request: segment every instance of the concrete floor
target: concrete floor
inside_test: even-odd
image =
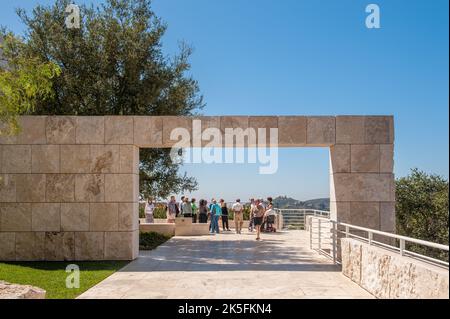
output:
[[[191,299],[198,298],[224,299],[239,298],[255,299],[264,298],[296,299],[303,298],[373,298],[373,296],[341,274],[339,267],[332,264],[330,260],[308,249],[307,233],[303,231],[290,231],[262,235],[262,242],[255,241],[255,234],[245,233],[238,235],[233,233],[196,237],[175,237],[155,250],[147,252],[141,250],[139,258],[83,294],[78,298],[110,298],[114,299],[123,298],[145,299],[152,298],[162,299],[167,298]]]

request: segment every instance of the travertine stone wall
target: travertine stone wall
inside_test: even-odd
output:
[[[0,137],[0,260],[127,260],[136,258],[138,251],[138,176],[139,148],[160,148],[173,146],[176,141],[171,141],[170,134],[174,128],[184,128],[194,135],[201,134],[193,129],[193,119],[201,120],[201,129],[216,128],[223,134],[226,128],[278,128],[279,147],[329,147],[331,152],[331,187],[332,215],[335,219],[373,228],[390,231],[394,231],[393,152],[393,117],[347,117],[259,116],[255,117],[235,116],[189,118],[185,117],[115,116],[93,117],[58,116],[29,116],[20,118],[22,131],[18,136]],[[235,142],[235,146],[255,146],[245,141]]]
[[[342,270],[343,274],[378,298],[387,299],[434,299],[438,298],[449,299],[449,270],[413,259],[388,250],[372,246],[357,240],[348,238],[342,238]]]
[[[331,214],[332,218],[342,222],[389,232],[395,232],[395,190],[393,170],[394,146],[394,128],[393,117],[379,116],[336,116],[336,142],[330,148],[330,172]]]
[[[79,117],[53,117],[38,116],[21,118],[22,132],[17,136],[0,138],[0,161],[1,165],[0,198],[0,260],[128,260],[136,258],[138,251],[138,220],[137,209],[139,148],[134,145],[132,128],[128,130],[127,124],[133,124],[133,118]]]

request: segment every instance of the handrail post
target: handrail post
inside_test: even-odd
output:
[[[405,241],[404,239],[400,239],[400,255],[402,256],[404,255],[405,245]]]
[[[337,246],[336,248],[337,242],[337,229],[335,221],[332,221],[332,241],[333,259],[333,264],[336,264],[336,254]]]
[[[313,230],[313,221],[312,218],[309,226],[310,234],[310,248],[312,251],[312,242],[313,238],[312,234]]]
[[[369,246],[372,245],[373,235],[373,234],[370,230],[368,233],[368,240]]]
[[[348,238],[349,236],[349,226],[345,226],[345,237]]]
[[[320,252],[321,249],[321,219],[318,219],[318,237],[319,235],[318,240],[318,248]]]

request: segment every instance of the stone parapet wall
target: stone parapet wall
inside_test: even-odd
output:
[[[407,257],[401,256],[398,254],[382,248],[371,246],[358,240],[347,238],[341,239],[342,271],[344,275],[378,298],[401,299],[449,298],[449,270]]]

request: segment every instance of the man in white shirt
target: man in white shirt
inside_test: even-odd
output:
[[[232,205],[232,209],[234,213],[234,218],[235,224],[236,234],[241,234],[242,227],[243,223],[243,206],[240,202],[240,199],[237,199],[235,203]]]

